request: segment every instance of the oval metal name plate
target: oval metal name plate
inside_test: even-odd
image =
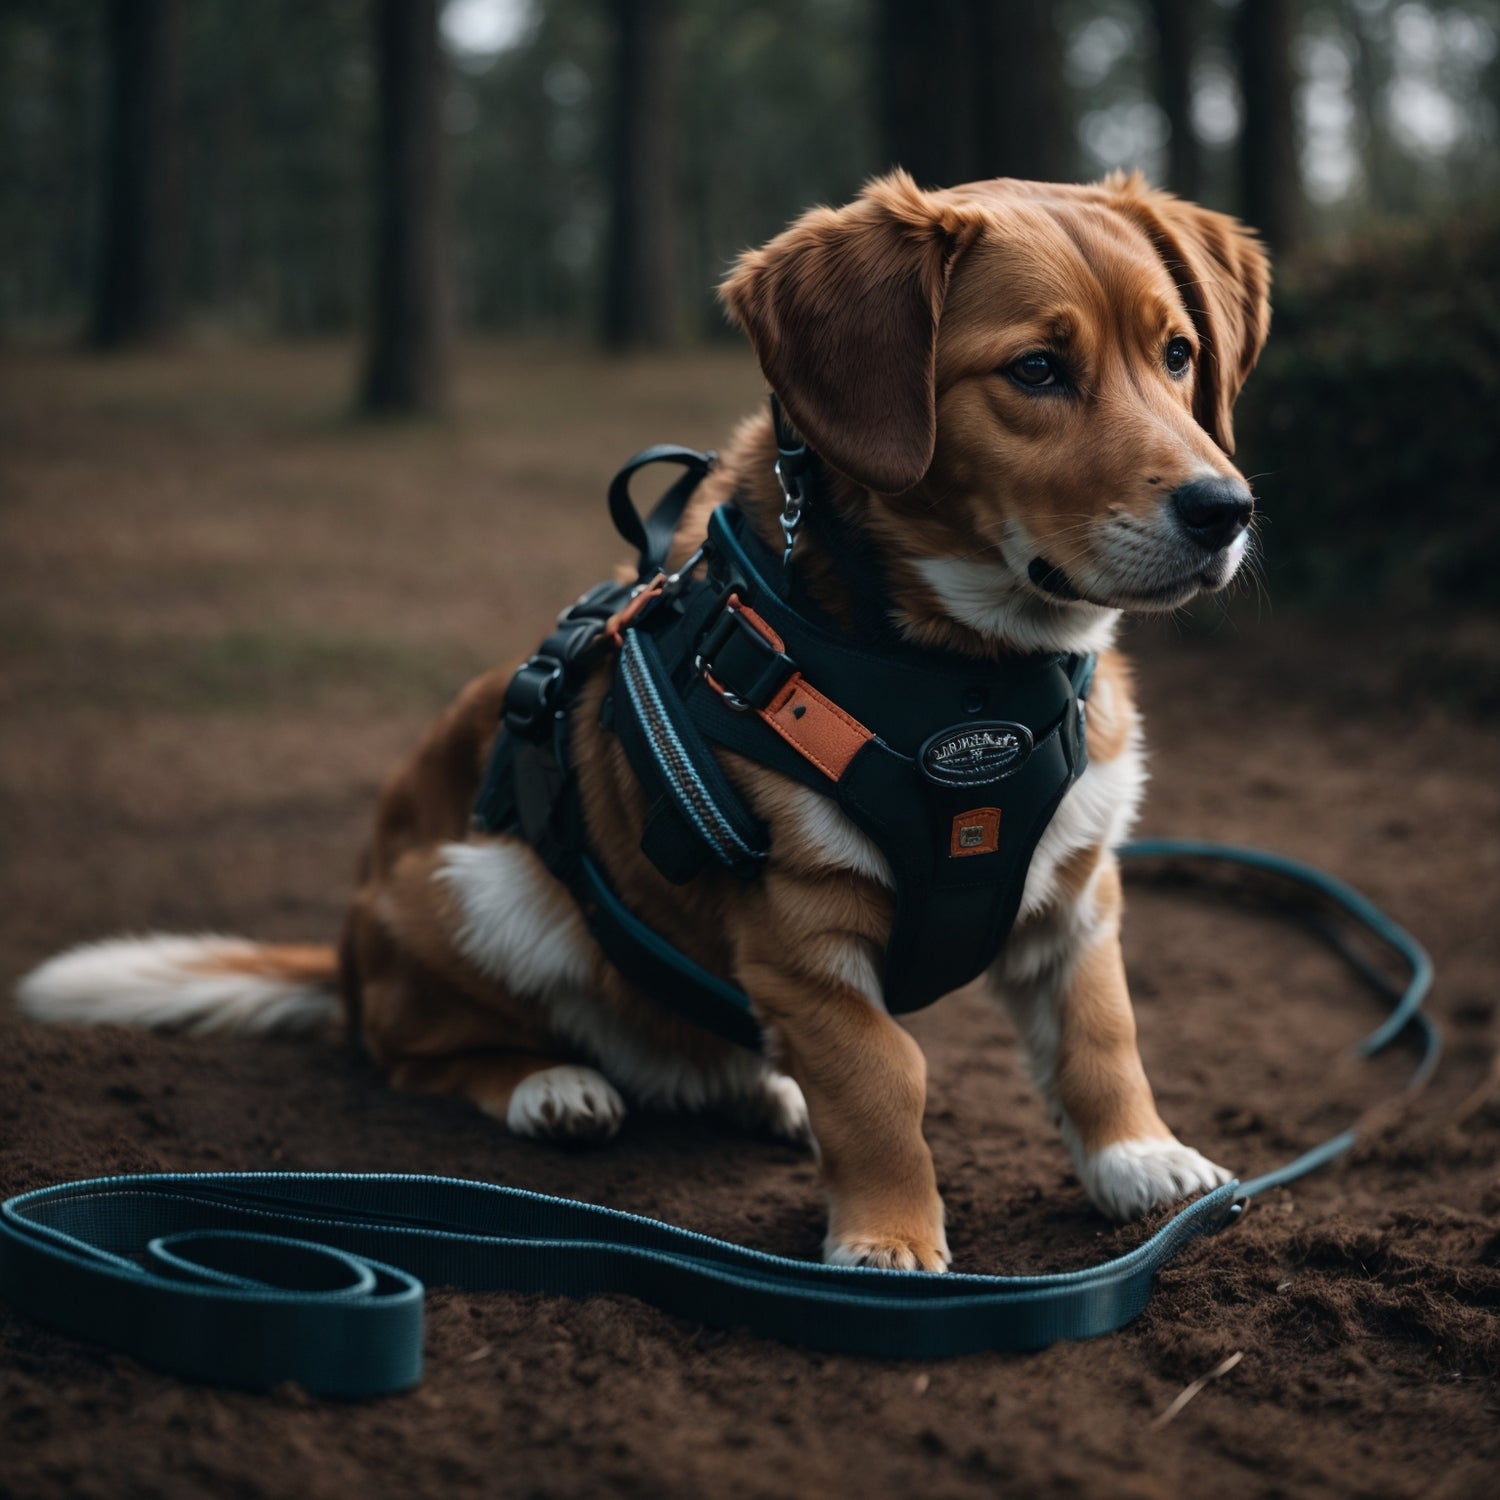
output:
[[[1033,749],[1033,736],[1025,725],[1009,722],[980,722],[951,727],[940,731],[928,739],[918,755],[923,774],[930,780],[941,785],[958,786],[982,785],[1008,777],[1025,764]]]

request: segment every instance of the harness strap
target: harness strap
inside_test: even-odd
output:
[[[715,632],[721,643],[705,642],[700,659],[705,682],[733,706],[748,708],[804,758],[832,781],[837,782],[858,753],[874,733],[808,682],[785,653],[785,642],[760,615],[731,593],[720,629]],[[775,667],[744,659],[745,641],[756,641],[771,654]],[[779,683],[767,698],[767,689],[779,676]],[[728,647],[741,646],[738,657]],[[745,674],[747,664],[755,674],[753,678]]]
[[[769,832],[732,787],[669,680],[655,640],[639,630],[624,633],[615,680],[628,699],[631,711],[614,715],[614,726],[632,767],[649,796],[660,789],[649,811],[641,847],[669,879],[684,885],[700,870],[707,854],[747,878],[759,872],[769,852]]]
[[[147,1174],[65,1183],[24,1193],[0,1205],[0,1294],[29,1316],[186,1378],[262,1390],[289,1380],[318,1395],[362,1399],[408,1389],[420,1380],[424,1284],[557,1295],[629,1294],[677,1316],[823,1350],[873,1356],[939,1358],[984,1350],[1015,1351],[1112,1332],[1146,1305],[1156,1272],[1190,1243],[1232,1221],[1249,1195],[1301,1177],[1351,1147],[1351,1129],[1250,1184],[1226,1184],[1185,1207],[1135,1250],[1097,1266],[1062,1274],[998,1277],[833,1267],[768,1255],[654,1220],[507,1186],[402,1174],[282,1173]],[[1329,896],[1411,966],[1406,986],[1381,986],[1398,999],[1385,1021],[1358,1049],[1371,1056],[1414,1025],[1425,1047],[1408,1088],[1424,1082],[1439,1055],[1436,1030],[1419,1009],[1431,981],[1431,964],[1420,945],[1355,891],[1314,868],[1258,851],[1161,841],[1139,853],[1202,856],[1274,869]]]

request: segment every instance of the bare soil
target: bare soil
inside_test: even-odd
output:
[[[1259,1202],[1238,1227],[1196,1247],[1165,1273],[1146,1313],[1120,1335],[1037,1353],[918,1364],[834,1357],[684,1324],[635,1303],[431,1292],[427,1380],[413,1394],[358,1406],[191,1387],[0,1309],[0,1496],[682,1495],[1492,1496],[1500,1476],[1500,1096],[1496,1096],[1500,745],[1474,681],[1495,681],[1494,621],[1273,617],[1248,593],[1228,608],[1130,632],[1155,751],[1146,830],[1260,844],[1313,860],[1355,881],[1433,949],[1447,1057],[1426,1095],[1372,1132],[1351,1161]],[[712,444],[760,397],[756,372],[737,354],[616,363],[535,348],[468,351],[451,420],[372,429],[346,417],[350,350],[294,350],[202,349],[112,363],[11,352],[0,372],[0,984],[63,944],[122,930],[223,930],[282,940],[332,938],[381,776],[468,673],[530,647],[554,612],[617,559],[601,497],[622,457],[656,439]],[[465,1175],[600,1201],[790,1255],[816,1255],[822,1218],[811,1163],[798,1152],[711,1121],[633,1115],[618,1142],[591,1152],[523,1145],[459,1104],[392,1094],[358,1055],[332,1042],[205,1040],[21,1024],[0,1000],[0,1195],[107,1170],[380,1169]],[[1317,1141],[1399,1085],[1412,1054],[1358,1065],[1346,1049],[1379,1015],[1373,996],[1302,925],[1199,876],[1132,880],[1127,948],[1145,1056],[1167,1118],[1184,1138],[1239,1171],[1258,1171]],[[963,993],[912,1020],[931,1062],[929,1128],[961,1268],[1016,1273],[1084,1264],[1138,1243],[1144,1228],[1112,1229],[1088,1207],[1024,1079],[1007,1025],[981,998]],[[1184,1387],[1237,1351],[1244,1357],[1163,1426],[1152,1426]]]

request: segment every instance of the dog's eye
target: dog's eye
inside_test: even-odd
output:
[[[1018,383],[1031,388],[1039,388],[1058,384],[1062,374],[1053,357],[1042,351],[1034,351],[1025,355],[1007,368],[1007,373]]]
[[[1166,347],[1164,358],[1167,371],[1174,376],[1180,376],[1188,370],[1192,361],[1192,349],[1186,338],[1178,337],[1171,340]]]

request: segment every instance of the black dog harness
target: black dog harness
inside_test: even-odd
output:
[[[772,554],[732,502],[713,512],[702,550],[670,578],[663,569],[679,518],[715,456],[669,445],[647,449],[629,462],[611,484],[608,504],[617,529],[641,554],[637,583],[597,585],[560,616],[557,629],[515,675],[473,817],[477,830],[521,833],[572,893],[603,952],[629,981],[699,1024],[754,1049],[762,1040],[746,994],[694,962],[645,925],[611,886],[588,841],[568,745],[581,686],[607,651],[616,654],[600,723],[617,736],[649,802],[641,849],[667,880],[684,885],[715,862],[749,881],[761,874],[770,852],[769,831],[721,770],[713,746],[729,748],[833,801],[881,852],[895,888],[894,920],[884,959],[883,998],[892,1014],[919,1009],[973,979],[995,961],[1015,920],[1032,854],[1058,806],[1086,765],[1083,709],[1096,658],[1048,653],[989,660],[915,647],[898,637],[877,603],[889,593],[874,561],[826,503],[806,511],[853,601],[855,628],[830,618],[804,597],[788,565],[805,498],[817,502],[818,461],[787,435],[776,411],[780,476],[788,499],[786,556]],[[628,493],[635,472],[660,461],[686,469],[643,523]]]

